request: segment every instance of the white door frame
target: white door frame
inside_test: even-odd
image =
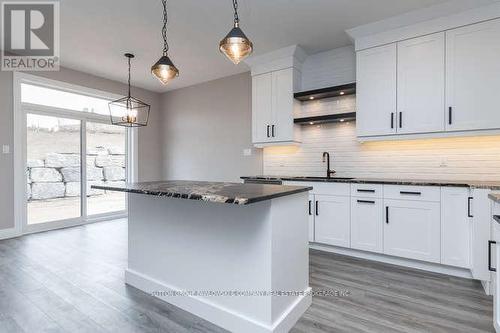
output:
[[[85,112],[25,103],[21,104],[21,83],[25,83],[109,100],[117,99],[124,96],[85,87],[18,72],[13,72],[13,87],[14,136],[14,216],[15,224],[13,232],[14,236],[30,233],[78,225],[116,218],[126,217],[128,211],[95,215],[89,217],[85,216],[86,210],[86,171],[84,154],[86,151],[85,143],[86,129],[86,122],[109,123],[109,116],[93,114]],[[81,124],[80,138],[81,142],[81,160],[82,186],[81,207],[82,215],[77,218],[32,225],[27,225],[26,177],[25,173],[26,163],[26,117],[27,113],[55,116],[78,120]],[[126,168],[128,181],[133,182],[138,180],[138,134],[136,128],[128,128],[126,146],[127,154]]]

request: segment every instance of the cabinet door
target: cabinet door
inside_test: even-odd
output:
[[[441,192],[441,264],[466,268],[470,268],[470,256],[471,220],[469,216],[470,212],[469,188],[442,187]]]
[[[271,131],[272,141],[279,142],[290,141],[294,141],[293,104],[293,81],[294,77],[293,68],[286,69],[280,70],[272,73],[272,89],[273,93],[272,100],[272,108],[273,120],[271,124]]]
[[[445,87],[445,33],[438,33],[404,41],[398,43],[397,86],[397,101],[398,117],[397,132],[404,134],[433,132],[444,131]]]
[[[315,195],[315,242],[345,247],[350,247],[350,198],[342,196],[335,196]]]
[[[314,242],[314,211],[313,207],[314,203],[314,195],[309,195],[309,220],[308,218],[309,226],[309,242]]]
[[[446,105],[449,109],[447,113],[446,131],[466,130],[489,129],[500,128],[500,109],[498,101],[498,90],[500,86],[500,63],[499,59],[500,49],[500,19],[498,19],[447,31],[446,36]]]
[[[490,281],[490,272],[488,269],[488,242],[491,238],[491,234],[490,229],[492,216],[491,213],[491,200],[489,200],[488,195],[491,191],[487,189],[473,189],[472,194],[473,198],[471,203],[472,223],[471,262],[472,269],[471,270],[473,278],[484,281]]]
[[[402,200],[385,200],[384,243],[384,253],[390,255],[436,263],[440,263],[440,204],[437,202],[433,202]]]
[[[382,199],[369,198],[353,197],[351,200],[351,248],[361,250],[382,253],[383,251],[383,204]]]
[[[396,44],[391,44],[385,46],[377,47],[357,52],[357,92],[356,96],[357,110],[357,115],[356,124],[358,136],[371,136],[396,134]]]
[[[264,143],[272,141],[270,134],[270,128],[272,120],[272,73],[264,73],[266,74],[257,75],[252,77],[252,131],[253,143]]]

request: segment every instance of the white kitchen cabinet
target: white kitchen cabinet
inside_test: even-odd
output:
[[[366,197],[351,197],[351,248],[361,250],[380,253],[383,253],[383,203],[382,199]]]
[[[315,238],[314,237],[314,211],[313,207],[314,203],[314,195],[310,194],[309,197],[309,199],[308,206],[309,204],[308,211],[309,209],[308,214],[309,220],[308,218],[309,228],[309,242],[314,242]]]
[[[385,210],[384,215],[384,254],[437,263],[440,263],[440,202],[435,202],[388,199],[384,201]]]
[[[469,188],[459,187],[443,187],[441,190],[441,263],[447,265],[465,268],[470,268],[471,240],[471,231],[472,227],[471,212],[472,197],[470,197]]]
[[[499,59],[500,49],[500,18],[451,30],[446,32],[446,105],[447,109],[446,120],[446,131],[453,131],[489,129],[500,129],[500,112],[498,104],[498,87],[500,87],[500,63]]]
[[[444,131],[444,123],[445,83],[445,34],[442,32],[402,41],[397,44],[397,106],[398,116],[397,133],[404,134],[423,133]]]
[[[294,124],[294,107],[297,107],[299,102],[295,101],[293,96],[294,92],[294,88],[297,84],[298,71],[293,68],[288,68],[252,76],[252,122],[253,144],[268,144],[273,143],[286,144],[299,142],[299,136],[300,132],[297,125]]]
[[[388,135],[396,133],[396,113],[397,109],[396,101],[397,75],[396,77],[397,48],[395,43],[356,52],[357,54],[357,93],[356,97],[357,111],[356,127],[358,136],[369,136]]]
[[[491,201],[488,197],[488,193],[492,192],[488,189],[473,189],[472,192],[471,210],[472,220],[471,255],[471,270],[473,278],[484,281],[491,281],[490,272],[488,269],[488,242],[491,238]]]
[[[315,204],[314,211],[315,215],[314,220],[315,238],[315,242],[320,243],[344,247],[350,247],[350,196],[339,196],[315,195]]]

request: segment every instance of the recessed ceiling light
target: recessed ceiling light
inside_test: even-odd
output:
[[[342,91],[341,90],[340,95],[344,95],[346,93]]]

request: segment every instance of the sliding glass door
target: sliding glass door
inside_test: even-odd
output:
[[[107,113],[107,100],[35,85],[21,84],[21,98],[26,130],[24,150],[25,154],[26,186],[26,215],[24,227],[28,232],[75,225],[93,220],[124,216],[126,212],[126,194],[101,190],[91,189],[92,184],[120,184],[126,182],[128,173],[129,149],[128,141],[131,133],[124,128],[110,125]]]

